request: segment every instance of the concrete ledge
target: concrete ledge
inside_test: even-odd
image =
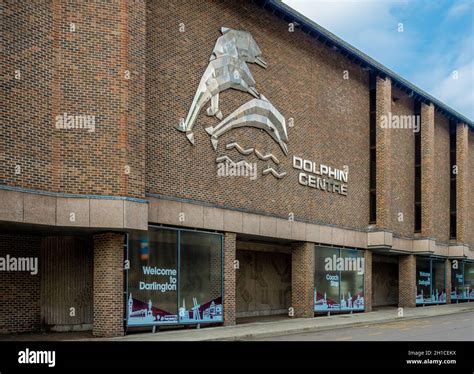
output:
[[[125,198],[101,197],[70,197],[54,196],[54,194],[47,194],[28,192],[19,192],[0,189],[0,221],[50,226],[93,228],[107,228],[123,230],[127,229],[148,230],[148,208],[146,202],[130,201]]]
[[[472,260],[474,260],[474,251],[470,249],[469,245],[464,245],[458,244],[456,245],[450,245],[448,248],[448,253],[449,257],[458,258],[464,258]]]
[[[393,238],[393,244],[392,249],[400,251],[409,252],[413,252],[413,240],[400,238]]]
[[[435,244],[434,254],[438,256],[447,257],[449,256],[449,245]]]
[[[449,246],[438,244],[431,238],[404,238],[394,237],[392,232],[387,230],[363,231],[299,221],[293,221],[283,218],[253,213],[221,207],[207,206],[199,203],[149,196],[148,201],[148,216],[151,224],[165,224],[190,228],[198,228],[208,230],[224,231],[294,241],[303,241],[321,244],[369,249],[391,250],[397,252],[418,254],[435,254],[442,257],[458,257],[474,259],[474,252],[466,245]],[[141,225],[145,226],[145,222],[141,221]],[[124,204],[133,204],[128,201]],[[13,217],[19,216],[17,212]],[[141,217],[146,217],[142,213]]]
[[[371,231],[367,233],[367,244],[369,248],[388,248],[393,246],[393,236],[392,232],[380,230],[381,231]]]
[[[426,238],[422,238],[424,239],[414,239],[413,242],[413,252],[418,253],[418,252],[434,254],[436,249],[436,244],[435,240]]]

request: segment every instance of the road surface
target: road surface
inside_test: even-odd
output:
[[[301,333],[274,337],[253,339],[263,341],[376,341],[474,341],[474,312],[467,312],[448,315],[431,317],[409,320],[401,320],[393,322],[376,324],[364,326],[343,328],[317,332]]]

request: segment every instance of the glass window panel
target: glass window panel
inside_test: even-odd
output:
[[[340,277],[339,271],[335,270],[329,270],[329,267],[326,267],[326,260],[333,260],[338,258],[340,250],[337,248],[323,247],[315,246],[315,263],[314,282],[315,288],[314,293],[315,311],[323,311],[340,310],[339,300],[340,301],[339,295]]]
[[[198,232],[182,231],[180,235],[180,277],[179,312],[180,322],[210,322],[214,321],[218,322],[222,321],[223,316],[222,309],[222,236],[220,235]]]
[[[462,299],[463,297],[464,275],[464,263],[460,262],[458,262],[458,268],[456,269],[452,267],[451,270],[451,288],[452,286],[451,295],[451,299],[454,300]]]
[[[431,281],[430,260],[429,258],[417,257],[416,262],[416,282],[417,292],[416,303],[419,304],[427,303],[431,302]]]
[[[343,270],[341,270],[340,297],[341,310],[364,310],[364,255],[363,251],[357,250],[341,249],[341,260],[343,260]]]
[[[441,260],[433,259],[432,262],[432,284],[431,303],[442,303],[446,302],[445,274],[445,261]]]
[[[128,303],[128,326],[156,324],[177,323],[177,231],[171,230],[150,228],[148,233],[142,234],[131,234],[129,238],[129,252],[130,268],[128,275],[129,298]]]
[[[465,299],[474,299],[474,263],[465,263],[464,266],[464,286],[463,295],[465,295]]]

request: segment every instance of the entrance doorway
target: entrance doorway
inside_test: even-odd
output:
[[[264,317],[279,315],[288,315],[288,309],[291,305],[291,252],[289,247],[282,246],[271,244],[267,244],[247,242],[237,242],[237,259],[239,262],[239,270],[237,271],[236,288],[236,300],[237,318],[248,317]]]
[[[372,285],[373,289],[372,302],[373,308],[376,309],[381,307],[396,306],[398,305],[398,294],[399,270],[398,257],[396,256],[383,255],[379,254],[373,254],[372,277]]]

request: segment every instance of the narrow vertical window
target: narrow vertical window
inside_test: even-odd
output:
[[[415,165],[414,163],[415,171],[415,181],[414,185],[415,189],[414,198],[414,232],[417,233],[421,232],[422,218],[422,213],[421,196],[422,192],[421,183],[421,132],[422,130],[420,125],[420,131],[415,132]],[[418,119],[421,113],[421,102],[415,100],[414,109],[414,114],[416,119]]]
[[[369,186],[370,192],[369,203],[370,217],[369,221],[371,224],[376,223],[376,75],[371,72],[369,83],[369,96],[370,128],[370,182]]]
[[[457,210],[456,203],[456,179],[457,175],[456,158],[456,122],[451,120],[449,124],[450,152],[450,238],[455,239],[457,234],[456,231]]]

